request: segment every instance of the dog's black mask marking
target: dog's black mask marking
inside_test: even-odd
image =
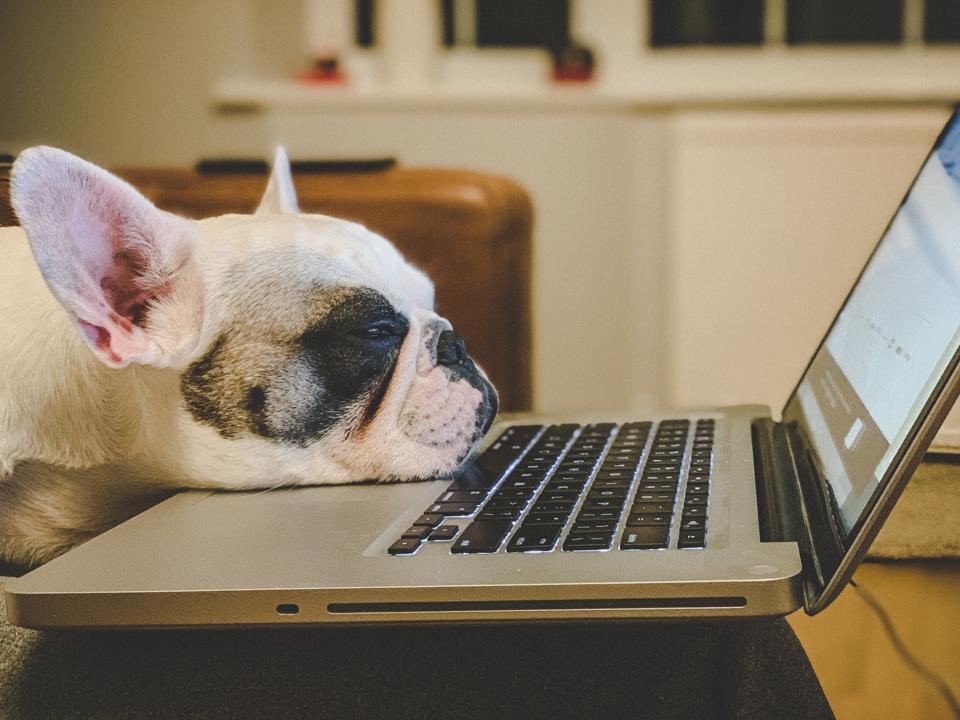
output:
[[[195,419],[216,429],[225,438],[235,438],[247,433],[300,446],[315,442],[347,417],[356,418],[356,430],[372,420],[387,389],[403,341],[409,328],[408,321],[380,293],[368,288],[335,287],[323,290],[317,301],[317,317],[306,321],[305,329],[285,336],[262,337],[262,329],[239,321],[218,337],[204,356],[189,367],[181,377],[181,390],[188,410]]]

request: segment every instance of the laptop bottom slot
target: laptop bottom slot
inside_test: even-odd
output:
[[[666,598],[608,599],[526,600],[449,601],[385,602],[359,603],[329,603],[326,610],[331,614],[454,612],[521,611],[544,610],[675,609],[726,608],[745,608],[747,603],[746,597],[733,596],[729,597],[688,597]]]

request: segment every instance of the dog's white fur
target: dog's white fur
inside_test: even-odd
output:
[[[12,200],[23,228],[0,228],[0,477],[0,560],[28,565],[45,560],[99,532],[173,488],[196,487],[238,489],[377,478],[418,478],[453,470],[472,444],[482,393],[463,380],[448,380],[430,353],[430,339],[450,325],[433,311],[433,288],[427,277],[407,263],[390,243],[355,223],[299,213],[286,158],[280,150],[258,213],[189,221],[160,211],[127,184],[95,166],[57,149],[34,148],[20,155],[12,174]],[[252,435],[227,439],[189,415],[179,391],[180,375],[244,309],[266,324],[293,322],[305,290],[317,285],[360,285],[377,290],[409,319],[410,327],[380,409],[365,432],[348,438],[336,432],[306,446],[274,442]],[[109,296],[112,283],[130,288],[130,278],[115,269],[117,252],[130,250],[138,257],[134,285],[143,297]],[[266,259],[246,277],[253,288],[260,280],[269,293],[248,297],[235,275],[238,264],[254,256]],[[118,303],[140,306],[126,315],[117,311]],[[136,312],[146,311],[149,322],[137,322]]]

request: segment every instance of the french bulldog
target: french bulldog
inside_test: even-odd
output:
[[[22,227],[0,229],[0,561],[26,568],[45,562],[182,488],[241,490],[379,479],[407,481],[453,472],[493,422],[497,409],[497,394],[447,320],[435,313],[433,286],[425,274],[409,264],[391,243],[358,224],[321,215],[300,213],[286,156],[279,148],[262,202],[254,215],[226,215],[194,222],[160,210],[123,180],[65,151],[39,146],[22,152],[12,168],[11,200]]]

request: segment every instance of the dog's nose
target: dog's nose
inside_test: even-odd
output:
[[[467,353],[464,341],[453,330],[445,330],[440,333],[437,344],[436,353],[436,361],[438,365],[456,366],[469,363],[469,357]]]

